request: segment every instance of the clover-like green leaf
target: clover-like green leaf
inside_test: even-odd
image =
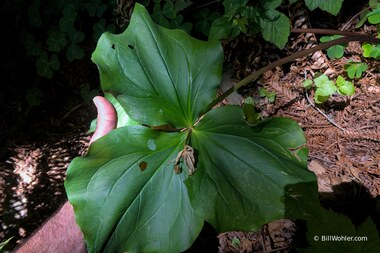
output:
[[[304,88],[306,89],[310,89],[312,87],[313,81],[309,79],[306,80],[302,83]]]
[[[337,89],[333,81],[332,81],[324,74],[323,74],[314,79],[315,86],[317,87],[317,88],[314,94],[314,98],[315,102],[319,104],[324,102],[328,100],[332,94],[334,94],[337,90]]]
[[[66,56],[69,61],[74,61],[72,60],[78,59],[78,60],[83,58],[84,57],[84,53],[83,49],[76,44],[73,43],[68,47],[66,52]]]
[[[338,59],[342,57],[343,57],[346,45],[341,44],[330,47],[326,50],[329,58],[332,59]],[[332,36],[324,36],[320,38],[321,43],[322,42],[326,42],[334,40],[343,37],[339,35],[334,35]]]
[[[43,76],[49,79],[52,78],[53,74],[53,70],[58,70],[60,65],[58,57],[56,54],[52,54],[49,58],[49,56],[46,52],[42,51],[39,57],[36,61],[37,71],[40,76]]]
[[[285,187],[300,182],[315,182],[315,175],[308,170],[305,164],[293,156],[289,149],[295,149],[305,144],[305,138],[297,123],[289,119],[279,118],[265,121],[253,127],[247,125],[244,121],[242,109],[236,106],[224,106],[208,112],[198,125],[193,130],[191,141],[192,146],[198,153],[197,171],[194,175],[186,180],[192,205],[199,215],[215,227],[218,231],[241,230],[251,231],[256,230],[262,225],[270,221],[284,217],[285,205],[283,198],[285,194]]]
[[[46,43],[48,46],[49,51],[54,52],[58,52],[60,51],[66,46],[67,42],[67,41],[64,34],[56,31],[57,32],[52,32],[47,39]]]
[[[126,126],[112,131],[106,136],[93,143],[86,157],[76,158],[71,164],[68,170],[65,185],[70,201],[74,208],[77,222],[83,231],[89,252],[179,252],[187,249],[193,242],[203,226],[203,220],[196,215],[190,203],[186,188],[183,182],[187,173],[175,174],[173,169],[174,161],[178,152],[182,150],[186,136],[185,133],[166,133],[139,126]]]
[[[205,109],[210,101],[210,97],[214,97],[221,78],[222,47],[216,42],[204,42],[193,39],[185,32],[167,29],[154,24],[147,12],[142,6],[137,4],[131,19],[131,23],[123,34],[115,35],[108,33],[103,34],[94,53],[92,59],[99,67],[102,89],[115,95],[132,119],[151,126],[170,124],[176,127],[184,127],[194,124],[196,120]]]
[[[363,56],[369,58],[375,58],[376,60],[380,59],[380,45],[376,45],[367,44],[363,44],[362,46],[363,52]]]
[[[375,9],[366,15],[368,15],[368,22],[372,24],[379,24],[380,22],[380,3],[379,3],[376,9]]]
[[[355,87],[352,82],[348,81],[345,80],[342,76],[338,76],[336,82],[338,88],[338,92],[343,95],[351,96],[352,95],[355,93]]]
[[[348,77],[352,79],[356,78],[360,78],[362,76],[363,72],[367,70],[368,65],[364,63],[360,62],[349,61],[348,63],[344,65],[344,69],[347,73]]]
[[[27,55],[38,56],[41,54],[41,47],[40,43],[38,43],[33,35],[29,34],[26,36],[25,45],[25,46],[27,50]]]
[[[77,9],[74,4],[70,4],[66,6],[65,7],[63,11],[63,15],[59,21],[59,26],[61,31],[65,32],[69,32],[73,29],[75,20],[77,16]]]

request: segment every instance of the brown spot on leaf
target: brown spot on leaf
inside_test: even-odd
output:
[[[147,167],[148,163],[147,165],[147,162],[143,161],[139,163],[139,167],[141,171],[144,171]]]

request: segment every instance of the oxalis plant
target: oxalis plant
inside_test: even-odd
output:
[[[223,51],[219,43],[199,41],[180,30],[171,30],[155,25],[142,5],[136,4],[130,23],[126,31],[119,35],[106,33],[101,36],[92,58],[99,70],[102,90],[117,109],[119,118],[118,128],[91,144],[87,155],[73,160],[68,170],[65,186],[69,200],[74,208],[77,222],[83,232],[89,252],[180,252],[189,248],[200,232],[205,221],[209,223],[219,232],[235,230],[246,231],[255,231],[268,222],[286,217],[304,219],[312,216],[315,203],[319,203],[315,175],[307,169],[307,150],[302,130],[295,121],[284,118],[274,118],[263,121],[256,125],[250,125],[245,121],[242,109],[237,106],[224,106],[213,109],[219,100],[231,93],[233,88],[218,99],[216,95],[222,74]],[[248,79],[239,84],[248,83]]]

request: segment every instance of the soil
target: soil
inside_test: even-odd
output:
[[[251,96],[257,100],[256,108],[264,118],[281,116],[295,119],[304,130],[309,150],[309,169],[317,175],[319,190],[322,202],[332,208],[355,217],[358,212],[362,213],[371,208],[368,203],[378,200],[380,195],[380,86],[379,61],[364,59],[359,43],[351,42],[347,47],[343,59],[329,60],[324,52],[318,52],[287,65],[269,71],[254,83],[238,91],[244,97]],[[1,135],[0,164],[0,242],[8,238],[13,237],[7,248],[11,250],[25,238],[31,235],[66,199],[63,184],[68,163],[76,156],[83,155],[86,151],[89,138],[87,131],[89,124],[97,115],[89,99],[85,100],[78,90],[87,85],[92,88],[98,88],[97,69],[88,59],[80,62],[67,64],[63,67],[57,77],[49,82],[56,82],[55,86],[49,85],[43,86],[44,94],[50,94],[49,98],[36,107],[29,107],[21,103],[22,98],[14,98],[14,103],[7,102],[6,94],[18,94],[23,87],[8,87],[2,95],[0,122]],[[260,231],[253,233],[234,231],[217,235],[208,224],[189,252],[200,252],[206,247],[213,247],[206,252],[262,252],[275,251],[290,252],[292,245],[297,226],[293,221],[281,220],[266,225]],[[319,40],[314,34],[293,34],[290,41],[284,50],[280,51],[267,43],[242,36],[232,41],[224,43],[225,55],[225,65],[231,74],[232,82],[236,82],[261,67],[281,57],[312,46]],[[313,101],[313,91],[305,91],[301,83],[307,78],[311,78],[316,72],[322,72],[333,78],[345,74],[343,68],[349,59],[368,63],[368,68],[363,77],[355,80],[356,93],[352,96],[335,95],[322,105],[316,106]],[[354,28],[359,18],[353,18],[355,13],[347,11],[345,16],[317,20],[329,20],[322,24],[330,28],[361,32],[374,35],[376,31],[375,27],[366,25],[359,29]],[[298,7],[290,14],[294,28],[299,27],[305,28],[321,26],[310,22],[313,18],[304,8]],[[277,94],[274,103],[259,94],[260,87]],[[35,83],[44,81],[37,79]]]

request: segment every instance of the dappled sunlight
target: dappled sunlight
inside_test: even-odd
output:
[[[27,237],[47,219],[51,214],[55,212],[66,199],[66,195],[63,184],[66,176],[66,171],[69,164],[75,156],[83,155],[86,151],[89,139],[86,135],[77,133],[58,141],[51,143],[36,143],[17,147],[10,150],[9,155],[4,161],[0,161],[0,241],[13,236],[12,243],[20,243],[22,238]]]

